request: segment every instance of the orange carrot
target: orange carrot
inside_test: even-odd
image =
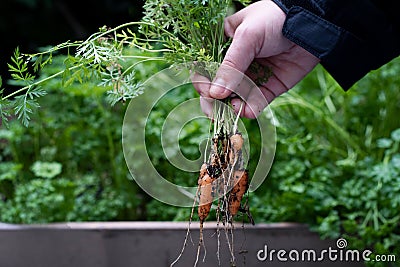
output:
[[[235,183],[229,194],[228,205],[229,212],[232,217],[236,215],[240,208],[241,201],[248,188],[248,174],[247,170],[235,170],[234,173],[233,181]]]
[[[231,135],[229,139],[230,140],[229,155],[229,159],[230,163],[232,166],[237,164],[239,160],[243,143],[244,142],[243,139],[242,135],[240,133],[236,133],[236,134]]]
[[[216,178],[211,177],[207,172],[199,181],[199,199],[198,214],[200,222],[200,233],[198,246],[196,260],[194,266],[196,266],[199,258],[201,244],[204,248],[203,233],[203,228],[204,222],[207,217],[209,214],[211,209],[214,196],[215,195],[213,186],[213,182]]]
[[[244,142],[243,138],[241,133],[236,133],[230,136],[230,141],[232,146],[235,152],[241,150]]]
[[[200,169],[198,181],[198,185],[200,185],[202,183],[202,179],[207,173],[207,164],[205,163],[203,163]]]
[[[216,179],[211,177],[207,174],[205,174],[203,178],[200,180],[199,189],[199,201],[198,214],[200,221],[201,222],[205,222],[204,221],[209,214],[211,208],[214,195],[212,182]]]

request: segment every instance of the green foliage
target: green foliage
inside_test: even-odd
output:
[[[400,255],[400,218],[399,214],[400,202],[399,142],[400,122],[397,117],[400,100],[398,93],[400,82],[398,74],[400,70],[400,60],[396,59],[380,69],[370,74],[348,92],[343,92],[326,72],[320,66],[293,90],[273,101],[271,106],[276,116],[278,140],[276,157],[272,169],[263,185],[250,199],[250,207],[256,221],[276,222],[281,221],[289,221],[306,223],[324,238],[346,237],[350,247],[362,250],[369,249],[375,253]]]
[[[28,62],[22,57],[18,47],[15,50],[13,57],[11,59],[12,63],[9,63],[8,66],[11,73],[12,78],[16,80],[23,80],[27,82],[27,83],[32,82],[35,78],[35,76],[34,76],[28,72]]]
[[[87,175],[80,178],[80,180],[74,192],[75,204],[71,212],[66,215],[66,221],[108,221],[117,219],[121,214],[124,209],[133,209],[138,204],[139,200],[133,201],[125,196],[121,196],[120,193],[110,181],[104,185],[100,183],[98,178],[92,175]],[[131,189],[131,193],[135,194],[135,191]],[[128,218],[133,218],[129,216],[125,216]],[[127,203],[127,201],[131,201],[131,203]]]
[[[77,221],[105,221],[117,218],[122,209],[124,208],[126,199],[120,196],[112,186],[104,187],[100,184],[97,178],[90,176],[85,176],[80,179],[69,179],[65,178],[53,179],[48,179],[34,178],[25,183],[20,184],[16,187],[12,198],[5,202],[0,202],[1,217],[1,221],[12,223],[43,223],[54,222]]]
[[[73,82],[67,87],[62,87],[62,76],[57,78],[50,79],[42,85],[49,93],[36,101],[41,107],[32,117],[29,128],[24,127],[15,121],[11,121],[8,128],[0,127],[0,221],[16,223],[33,223],[63,221],[114,220],[144,219],[145,210],[138,207],[144,206],[144,193],[135,185],[131,179],[123,157],[120,137],[125,105],[116,105],[111,108],[106,102],[106,87],[98,86],[96,79],[80,83],[79,81]],[[55,56],[52,64],[43,69],[42,78],[50,77],[62,69],[67,56]],[[162,65],[149,62],[138,67],[135,78],[143,80],[160,69]],[[132,60],[125,64],[136,64]]]
[[[38,108],[39,105],[36,99],[46,94],[46,92],[38,87],[35,86],[34,82],[35,76],[30,73],[28,65],[29,61],[25,59],[23,55],[22,56],[20,52],[18,47],[11,59],[12,63],[9,63],[8,65],[11,76],[15,81],[19,81],[24,83],[26,90],[27,91],[23,94],[15,97],[13,102],[14,113],[24,126],[28,126],[30,118],[30,114],[32,114],[34,109]],[[5,98],[1,97],[0,108],[2,120],[7,121],[7,116],[9,116],[9,112],[6,108],[10,105],[10,101]]]
[[[144,6],[144,16],[142,20],[123,24],[111,29],[104,26],[84,41],[65,42],[37,53],[29,54],[22,54],[17,47],[8,65],[13,81],[22,87],[15,91],[5,95],[4,91],[0,91],[0,107],[1,117],[6,119],[13,112],[24,126],[28,126],[34,109],[38,108],[37,98],[42,96],[47,92],[37,87],[50,80],[62,75],[64,87],[76,81],[82,82],[94,78],[103,81],[99,84],[108,88],[108,102],[112,105],[120,101],[124,102],[142,93],[141,83],[135,79],[136,65],[146,61],[166,61],[172,64],[186,62],[222,62],[223,50],[228,44],[224,39],[223,20],[232,6],[232,0],[217,1],[213,0],[195,1],[191,0],[173,1],[158,1],[148,0]],[[48,77],[41,77],[37,79],[36,74],[45,66],[52,63],[53,53],[62,52],[68,55],[64,65],[64,69]],[[137,55],[128,54],[131,47],[138,47],[143,51],[148,52]],[[131,58],[141,59],[136,64],[130,65],[124,63]],[[244,5],[248,0],[239,0]]]
[[[67,179],[62,178],[57,180],[37,179],[33,179],[26,183],[22,184],[15,188],[13,199],[4,203],[0,206],[2,211],[1,220],[5,222],[22,223],[39,223],[63,221],[66,219],[66,214],[72,209],[74,202],[73,194],[74,184]]]
[[[35,89],[28,89],[24,95],[20,95],[15,97],[15,106],[14,110],[17,117],[21,121],[24,126],[28,126],[31,118],[30,119],[30,114],[32,114],[34,109],[36,109],[40,107],[36,99],[48,93],[38,88],[33,88]]]
[[[217,62],[221,62],[223,57],[223,50],[227,44],[224,40],[223,20],[230,10],[231,4],[230,0],[217,1],[213,0],[205,0],[201,1],[195,0],[187,0],[177,1],[169,0],[161,1],[151,0],[146,2],[144,6],[145,14],[143,20],[146,24],[141,25],[140,32],[150,39],[159,39],[160,41],[167,50],[164,56],[171,62],[190,62],[194,61]],[[147,46],[152,46],[148,42]]]
[[[10,115],[9,110],[8,112],[10,105],[10,101],[9,101],[5,99],[0,99],[0,120],[1,124],[0,125],[3,125],[8,126],[8,118]],[[1,94],[2,96],[3,92],[4,89],[0,89],[0,96]],[[0,76],[0,88],[1,88],[2,84],[2,80]]]
[[[61,164],[57,162],[47,162],[37,161],[35,162],[34,162],[31,168],[32,171],[36,177],[47,178],[53,178],[60,174],[62,170],[62,164]]]

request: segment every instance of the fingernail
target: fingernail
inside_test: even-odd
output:
[[[219,78],[217,78],[213,83],[210,89],[210,93],[212,96],[216,96],[223,95],[226,91],[228,89],[224,89],[226,88],[226,84],[225,81]]]

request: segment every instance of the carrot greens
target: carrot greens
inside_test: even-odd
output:
[[[38,106],[37,98],[46,94],[46,89],[40,88],[40,84],[62,75],[64,87],[76,81],[81,83],[85,80],[94,78],[100,80],[100,84],[108,87],[109,104],[113,105],[120,101],[124,102],[142,93],[141,82],[136,80],[134,75],[136,66],[147,61],[163,61],[169,64],[199,62],[222,62],[224,49],[230,44],[224,37],[223,20],[233,9],[232,0],[179,0],[165,0],[161,1],[149,0],[144,3],[144,17],[139,21],[128,22],[112,28],[104,26],[85,40],[77,41],[68,41],[36,53],[24,54],[17,48],[8,65],[12,78],[11,83],[19,86],[17,90],[3,89],[0,82],[0,112],[2,123],[6,125],[10,115],[15,115],[25,127],[29,125],[30,116]],[[39,78],[39,73],[41,69],[52,62],[53,54],[65,53],[69,56],[65,63],[65,69],[48,77]],[[143,51],[143,55],[129,55],[126,50],[131,47],[136,47]],[[134,58],[138,60],[135,64],[126,66],[122,62]],[[235,2],[246,5],[249,0],[239,0]]]

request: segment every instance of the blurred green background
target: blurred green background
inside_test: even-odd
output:
[[[358,83],[348,92],[343,92],[329,75],[319,66],[296,87],[273,102],[271,108],[275,115],[278,143],[273,167],[263,185],[255,192],[247,195],[251,212],[256,223],[284,221],[306,223],[324,238],[345,237],[351,247],[371,250],[379,254],[396,254],[400,258],[400,115],[400,59],[396,59],[380,69],[372,72]],[[66,88],[61,87],[61,78],[52,80],[43,85],[50,93],[39,100],[42,108],[37,111],[28,129],[17,123],[11,123],[9,129],[0,128],[0,221],[12,223],[42,223],[67,221],[166,220],[188,220],[190,209],[168,206],[152,199],[137,186],[130,176],[123,157],[121,141],[121,128],[126,105],[120,104],[110,107],[105,100],[105,88],[97,86],[98,81],[88,81],[82,84],[74,83]],[[2,69],[17,44],[23,50],[33,50],[67,40],[81,39],[105,25],[114,26],[140,17],[141,1],[87,1],[83,7],[78,1],[15,1],[1,1],[1,30],[3,38],[1,58]],[[177,170],[166,160],[160,144],[160,131],[164,120],[170,110],[187,99],[198,97],[193,88],[183,87],[164,97],[154,109],[148,121],[147,141],[150,157],[159,172],[178,184],[194,186],[198,175]],[[193,159],[199,156],[198,143],[208,132],[208,125],[190,123],[184,127],[180,137],[181,149],[186,156]],[[254,120],[244,120],[250,137],[251,149],[250,159],[258,159],[260,140]],[[167,66],[154,62],[140,65],[137,78],[143,80]],[[64,56],[60,54],[40,75],[45,77],[61,69]],[[78,27],[60,9],[60,5],[67,9]],[[250,173],[255,167],[255,160],[250,162]],[[247,222],[246,215],[236,218]]]

